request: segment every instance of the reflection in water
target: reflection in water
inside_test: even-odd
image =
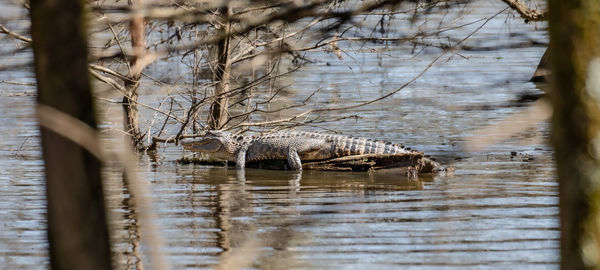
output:
[[[284,251],[288,249],[289,242],[293,240],[295,235],[290,228],[293,225],[299,225],[296,220],[288,221],[284,218],[279,219],[267,218],[259,218],[260,222],[270,224],[270,228],[261,228],[250,225],[242,225],[243,230],[232,229],[236,215],[243,215],[247,212],[257,211],[250,205],[253,197],[241,195],[243,194],[247,195],[246,188],[246,170],[242,169],[235,169],[236,179],[235,188],[220,189],[217,193],[219,203],[215,212],[215,217],[218,219],[217,226],[220,230],[218,233],[219,245],[223,251],[219,253],[219,263],[216,268],[219,269],[238,269],[252,266],[256,259],[265,256],[263,247],[271,247],[275,250]],[[294,198],[294,193],[299,189],[302,172],[291,172],[289,175],[288,185],[290,198]],[[295,260],[292,252],[288,256],[282,257],[275,260],[271,259],[262,263],[263,266],[271,265],[273,267],[284,265],[292,265],[297,263],[290,263]],[[293,209],[289,208],[285,211],[292,213]],[[250,182],[254,182],[254,178],[250,178]],[[236,240],[234,243],[232,239]]]
[[[310,228],[325,228],[336,224],[329,218],[338,214],[345,215],[368,215],[368,204],[380,192],[422,190],[424,182],[433,180],[432,176],[421,179],[409,178],[404,175],[397,175],[393,171],[368,173],[350,173],[307,171],[301,172],[246,169],[209,168],[189,166],[181,166],[179,183],[187,186],[210,185],[204,190],[212,190],[211,195],[199,196],[202,192],[191,192],[186,195],[190,201],[206,198],[205,202],[194,207],[208,207],[216,235],[214,245],[218,246],[218,268],[225,269],[233,267],[251,267],[252,265],[264,267],[315,267],[310,260],[306,260],[298,248],[303,246],[310,247],[318,244]],[[192,213],[197,209],[183,209],[180,211]],[[354,209],[356,199],[359,203],[358,208]]]
[[[300,187],[300,181],[302,178],[302,171],[290,171],[289,174],[289,179],[288,183],[290,188],[290,191],[298,191]],[[242,186],[245,185],[246,181],[246,170],[243,168],[236,168],[236,175],[238,183]]]
[[[123,198],[121,202],[121,207],[124,211],[123,215],[123,219],[127,222],[124,229],[127,233],[126,240],[130,247],[123,253],[126,259],[126,265],[127,269],[144,269],[142,258],[140,229],[139,226],[139,219],[137,209],[134,204],[135,198],[129,191],[129,189],[126,183],[128,181],[123,181],[124,188],[123,189]]]
[[[530,161],[525,161],[503,156],[488,156],[474,159],[457,168],[458,175],[441,176],[425,175],[413,178],[390,171],[380,171],[369,173],[350,173],[309,171],[297,172],[249,169],[243,170],[194,166],[180,166],[174,176],[178,184],[186,186],[202,186],[203,189],[188,193],[188,200],[203,200],[195,206],[178,210],[183,213],[208,210],[214,222],[181,216],[192,224],[214,228],[217,236],[214,242],[203,242],[189,247],[199,251],[212,246],[220,247],[213,262],[195,263],[199,267],[217,265],[223,269],[230,267],[319,268],[335,265],[341,266],[369,267],[367,257],[383,266],[420,265],[426,266],[445,265],[459,267],[479,265],[513,265],[534,264],[541,266],[555,264],[558,233],[556,221],[556,184],[548,182],[555,176],[548,166],[549,152],[545,152]],[[525,252],[529,259],[523,260],[514,252]],[[496,257],[516,258],[501,263]],[[513,172],[524,172],[529,172],[516,178]],[[174,254],[173,257],[190,256],[194,254]],[[486,170],[485,166],[494,166],[495,170]]]

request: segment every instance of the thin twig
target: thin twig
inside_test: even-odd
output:
[[[31,43],[32,41],[31,39],[11,31],[2,25],[0,23],[0,32],[4,33],[16,39],[23,41],[27,43]]]

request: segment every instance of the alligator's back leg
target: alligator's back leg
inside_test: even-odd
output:
[[[291,169],[299,171],[302,170],[302,163],[300,158],[296,149],[292,147],[289,147],[287,153],[287,159]]]

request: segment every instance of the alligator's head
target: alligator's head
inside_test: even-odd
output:
[[[237,136],[225,131],[207,131],[200,139],[192,141],[182,142],[183,147],[187,150],[195,152],[201,152],[208,153],[212,156],[216,158],[230,159],[241,145],[243,142],[243,136]]]

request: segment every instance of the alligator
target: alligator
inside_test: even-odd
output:
[[[418,157],[420,166],[427,172],[444,170],[439,164],[421,153],[404,146],[387,142],[349,136],[326,134],[311,132],[287,131],[252,137],[234,134],[224,131],[207,131],[199,140],[182,141],[183,148],[190,151],[207,153],[213,158],[235,162],[237,168],[244,168],[248,162],[276,159],[286,159],[291,170],[302,170],[302,161],[320,161],[358,155],[370,156],[395,157],[401,156]]]

